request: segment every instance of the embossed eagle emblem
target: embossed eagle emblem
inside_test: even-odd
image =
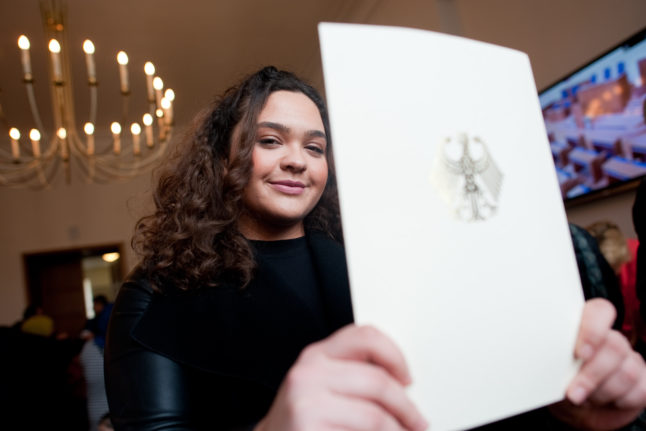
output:
[[[503,177],[502,173],[492,158],[486,145],[481,138],[475,136],[471,137],[464,133],[460,133],[453,137],[446,137],[438,147],[438,153],[433,162],[431,173],[431,182],[457,219],[470,222],[486,220],[496,212],[502,184]]]

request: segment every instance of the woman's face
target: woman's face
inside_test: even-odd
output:
[[[257,131],[252,157],[253,167],[249,182],[243,192],[243,202],[247,211],[240,218],[239,229],[248,239],[271,240],[295,238],[304,235],[303,220],[317,204],[325,188],[328,174],[328,167],[326,155],[327,143],[322,120],[318,108],[307,96],[300,92],[276,91],[270,95],[258,118]]]

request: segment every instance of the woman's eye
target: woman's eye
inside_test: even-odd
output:
[[[279,144],[279,142],[277,139],[273,138],[263,138],[259,140],[259,143],[267,146]]]
[[[319,155],[323,155],[325,154],[325,150],[317,145],[310,145],[306,146],[306,149]]]

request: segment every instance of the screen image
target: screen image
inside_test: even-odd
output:
[[[646,175],[646,125],[644,121],[644,111],[646,100],[646,28],[604,55],[569,75],[555,84],[540,92],[539,96],[549,141],[563,198],[568,200],[613,187]]]

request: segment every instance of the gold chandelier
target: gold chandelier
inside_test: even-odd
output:
[[[33,120],[33,128],[21,131],[14,127],[4,115],[0,103],[0,124],[7,129],[9,140],[3,145],[0,139],[0,186],[43,188],[51,185],[62,165],[67,184],[71,181],[72,164],[76,165],[74,171],[80,171],[87,182],[104,183],[132,178],[153,168],[166,150],[173,130],[173,101],[175,97],[173,90],[164,88],[163,80],[155,74],[155,66],[150,62],[146,62],[142,76],[146,78],[147,96],[147,111],[138,113],[133,119],[128,116],[128,109],[131,95],[128,68],[128,56],[123,50],[117,54],[122,104],[120,119],[110,124],[110,134],[94,134],[97,117],[97,73],[94,58],[94,45],[88,38],[81,47],[70,47],[67,42],[65,5],[56,0],[47,0],[40,3],[47,45],[49,49],[48,70],[54,130],[46,130],[41,119],[34,89],[34,80],[46,78],[34,76],[31,65],[30,41],[24,34],[17,40],[22,62],[23,80]],[[82,119],[77,123],[73,93],[70,55],[81,54],[82,50],[85,56],[90,106],[88,111],[78,116]]]

